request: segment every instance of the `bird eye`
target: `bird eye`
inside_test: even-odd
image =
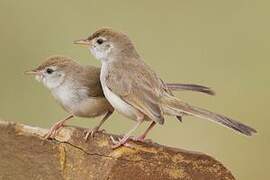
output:
[[[53,69],[49,68],[45,71],[49,74],[51,74],[55,71]]]
[[[102,39],[97,39],[97,41],[95,41],[99,44],[101,44],[105,41]]]

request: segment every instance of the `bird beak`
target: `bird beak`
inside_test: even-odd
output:
[[[78,40],[76,40],[72,43],[76,44],[81,45],[88,47],[89,47],[90,43],[90,40],[86,39],[82,39]]]
[[[35,70],[27,70],[29,71],[25,71],[24,74],[27,75],[40,75],[40,72]]]

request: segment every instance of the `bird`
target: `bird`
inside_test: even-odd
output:
[[[104,96],[100,81],[100,69],[101,68],[89,65],[85,66],[81,65],[75,60],[73,58],[61,55],[54,55],[45,59],[45,61],[37,67],[32,70],[24,72],[27,74],[34,75],[38,81],[42,82],[51,92],[52,95],[68,114],[67,116],[53,125],[45,136],[46,139],[54,138],[58,130],[63,127],[66,121],[74,117],[78,117],[91,118],[100,116],[104,116],[97,126],[92,129],[87,130],[84,139],[87,140],[89,136],[93,137],[96,132],[98,132],[103,123],[109,118],[114,111],[114,109]],[[168,86],[171,86],[173,90],[189,90],[201,92],[211,95],[214,95],[214,91],[209,88],[208,87],[194,84],[185,84],[169,83]],[[182,119],[179,115],[178,118],[181,122]]]
[[[127,34],[108,28],[101,28],[86,38],[74,41],[73,43],[86,46],[94,57],[101,62],[101,70],[100,79],[104,95],[116,111],[129,118],[136,121],[136,125],[121,138],[115,139],[112,137],[113,148],[117,148],[123,145],[127,145],[132,133],[145,121],[151,121],[150,125],[143,134],[133,139],[134,140],[143,141],[150,130],[157,124],[164,124],[165,119],[164,115],[175,116],[179,116],[188,115],[216,122],[221,125],[228,127],[245,135],[250,136],[254,133],[257,133],[255,129],[233,119],[210,111],[202,108],[191,105],[174,96],[168,87],[153,69],[147,64],[145,62],[136,49],[134,44]]]

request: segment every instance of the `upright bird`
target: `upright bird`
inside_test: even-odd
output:
[[[131,133],[144,121],[150,121],[152,122],[148,129],[142,135],[137,138],[137,140],[143,140],[152,127],[157,123],[162,125],[164,122],[164,115],[178,116],[189,115],[213,121],[249,136],[257,130],[225,116],[217,114],[201,108],[190,105],[173,96],[169,88],[150,67],[146,64],[138,53],[129,37],[124,33],[115,31],[109,28],[103,28],[98,30],[86,39],[78,40],[73,43],[87,45],[95,58],[101,61],[102,65],[100,79],[104,94],[113,107],[120,113],[137,122],[135,126],[121,139],[117,140],[112,139],[114,144],[114,148],[124,145],[130,137]]]
[[[90,129],[86,132],[85,139],[86,141],[89,135],[94,136],[95,132],[99,131],[99,130],[102,125],[110,116],[113,113],[114,109],[104,96],[99,78],[100,76],[100,68],[92,66],[83,66],[79,64],[71,58],[64,56],[51,56],[35,69],[34,69],[25,73],[35,75],[37,80],[41,81],[51,92],[54,97],[61,106],[68,112],[68,116],[54,124],[45,137],[48,138],[53,138],[58,130],[63,126],[65,122],[75,116],[80,117],[87,117],[89,118],[104,115],[104,116],[98,125],[92,129]],[[173,90],[189,90],[207,93],[212,95],[215,93],[209,88],[204,86],[193,84],[178,84],[172,83],[168,85],[171,86]],[[177,118],[181,120],[180,116]]]

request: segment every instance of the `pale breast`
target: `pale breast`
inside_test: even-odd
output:
[[[65,109],[65,110],[73,112],[81,102],[83,99],[87,99],[88,95],[88,90],[83,88],[78,89],[71,84],[65,83],[67,84],[62,84],[62,85],[52,90],[52,93],[53,95],[60,103]]]
[[[126,116],[134,120],[138,119],[137,118],[141,113],[136,109],[129,104],[127,103],[118,96],[115,94],[107,87],[105,79],[107,74],[106,70],[107,66],[105,63],[103,63],[101,71],[101,82],[104,94],[107,99],[116,110]]]

